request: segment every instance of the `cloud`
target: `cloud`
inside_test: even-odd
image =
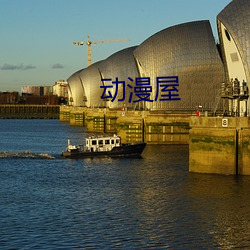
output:
[[[61,69],[65,67],[61,64],[59,63],[58,63],[54,64],[53,64],[51,68],[54,69]]]
[[[32,65],[28,64],[30,65],[18,64],[20,65],[5,64],[0,68],[2,70],[26,70],[35,69],[36,67]]]
[[[35,69],[37,67],[32,65],[31,65],[27,65],[23,67],[23,70]]]

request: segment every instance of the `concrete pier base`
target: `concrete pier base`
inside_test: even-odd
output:
[[[77,107],[61,106],[60,111],[60,120],[69,122],[73,126],[85,126],[88,132],[95,133],[108,133],[110,134],[115,133],[119,135],[124,143],[144,141],[151,144],[188,144],[189,140],[189,115],[182,114],[178,115],[159,113],[147,111],[123,110],[112,110],[104,108],[91,108]]]
[[[189,124],[191,128],[189,134],[189,171],[191,172],[220,174],[237,175],[250,175],[250,118],[244,117],[230,117],[226,118],[214,117],[190,117],[190,122]]]
[[[70,122],[70,118],[71,108],[67,106],[60,106],[59,116],[59,120],[63,122]]]
[[[120,115],[117,119],[117,134],[122,137],[122,141],[127,143],[132,142],[138,142],[145,141],[144,138],[144,123],[143,125],[144,118],[141,113],[140,111],[133,111],[129,112],[129,111],[124,112],[120,113]]]
[[[60,120],[69,122],[72,126],[85,126],[88,132],[95,133],[104,133],[111,134],[115,133],[121,136],[123,143],[144,141],[150,144],[189,144],[189,172],[221,174],[230,175],[250,175],[250,118],[246,117],[198,117],[186,114],[168,114],[158,112],[142,111],[111,110],[104,108],[91,108],[62,106],[60,109]]]
[[[104,119],[105,115],[105,111],[101,109],[85,109],[84,112],[85,116],[85,120],[84,124],[89,132],[100,132],[104,133],[105,131],[105,124]]]
[[[185,115],[177,115],[149,114],[145,119],[145,136],[147,143],[154,144],[189,144],[189,116]]]

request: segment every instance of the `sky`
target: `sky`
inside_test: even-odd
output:
[[[87,67],[87,46],[76,46],[71,43],[75,41],[86,41],[89,34],[92,41],[107,40],[114,40],[124,38],[130,39],[126,42],[108,42],[92,46],[92,63],[105,59],[114,53],[125,48],[141,44],[145,40],[156,33],[171,26],[187,22],[202,20],[209,20],[212,28],[215,39],[218,39],[216,23],[216,17],[232,0],[131,0],[7,0],[0,0],[0,91],[21,91],[21,87],[26,85],[37,86],[52,86],[56,81],[68,79],[74,72]]]

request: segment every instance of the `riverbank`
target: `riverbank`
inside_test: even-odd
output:
[[[60,106],[58,105],[32,105],[22,104],[24,105],[16,104],[1,104],[0,107],[0,119],[59,119],[59,114]]]

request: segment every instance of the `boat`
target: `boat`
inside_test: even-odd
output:
[[[71,145],[70,140],[68,140],[68,145],[65,152],[62,152],[62,156],[66,158],[79,158],[106,157],[104,156],[113,157],[123,157],[127,156],[132,157],[136,157],[141,156],[145,147],[146,147],[146,142],[141,142],[125,144],[121,144],[121,138],[115,134],[112,136],[105,135],[103,136],[90,136],[85,139],[85,145]]]

